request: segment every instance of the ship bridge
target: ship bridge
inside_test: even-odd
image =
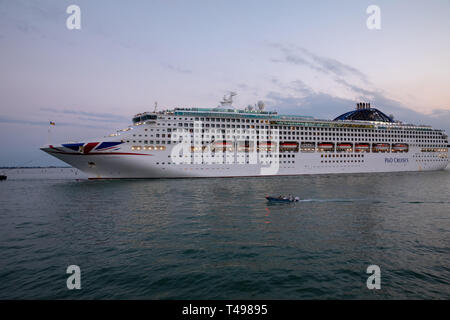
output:
[[[132,120],[133,122],[133,124],[142,123],[143,123],[150,120],[155,120],[157,119],[157,115],[153,113],[149,113],[145,112],[146,113],[141,113],[134,116]]]

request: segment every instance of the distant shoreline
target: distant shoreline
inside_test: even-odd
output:
[[[78,180],[87,178],[87,175],[82,172],[78,169],[68,166],[43,166],[39,167],[35,166],[36,167],[3,167],[0,170],[0,174],[7,176],[7,180],[19,180],[40,179],[44,180],[65,179],[74,179]]]
[[[18,167],[0,167],[0,170],[7,169],[40,169],[57,168],[74,168],[70,166],[28,166],[22,167],[24,166],[20,166]]]

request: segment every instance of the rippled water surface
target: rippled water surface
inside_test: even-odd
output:
[[[435,172],[336,175],[226,179],[92,181],[32,179],[0,181],[0,299],[285,299],[356,299],[405,298],[450,299],[450,170]],[[69,291],[66,286],[66,267],[73,264],[80,266],[82,289]],[[367,290],[367,267],[373,263],[381,267],[381,290]],[[301,196],[302,201],[297,203],[269,205],[263,197],[267,195],[289,194]]]

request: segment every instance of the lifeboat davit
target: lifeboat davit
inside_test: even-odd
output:
[[[395,152],[399,152],[408,151],[409,148],[407,144],[393,144],[392,147],[392,151]]]
[[[324,152],[330,151],[334,151],[334,144],[332,143],[319,143],[318,146],[318,150],[321,151],[326,151]]]
[[[350,151],[353,147],[353,145],[349,143],[339,143],[337,146],[337,148],[341,150]]]
[[[379,143],[377,144],[373,144],[373,152],[388,152],[390,148],[390,145],[388,144],[383,143]]]
[[[330,143],[322,143],[318,144],[318,147],[324,149],[332,149],[334,146],[334,144]]]
[[[280,148],[287,149],[297,149],[299,145],[297,144],[299,143],[293,142],[283,142],[281,143],[280,144]]]
[[[361,143],[359,144],[355,144],[355,152],[369,152],[370,150],[370,145],[367,143]]]

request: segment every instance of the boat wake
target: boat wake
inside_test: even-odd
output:
[[[368,201],[374,203],[378,203],[381,201],[376,201],[365,199],[302,199],[298,202],[343,202],[347,203],[356,202],[365,202],[367,203]]]
[[[303,203],[353,203],[358,204],[356,203],[373,204],[388,204],[393,202],[387,201],[383,201],[376,199],[358,198],[360,199],[349,199],[343,198],[327,199],[312,198],[308,199],[300,199],[296,201],[271,201],[271,204],[279,204],[292,202]],[[396,203],[407,204],[446,204],[450,203],[450,201],[430,201],[413,200],[409,201],[401,201]]]

